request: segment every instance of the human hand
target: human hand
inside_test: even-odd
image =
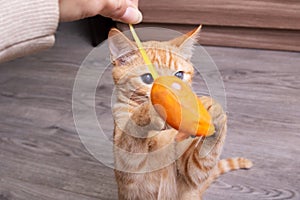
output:
[[[142,15],[138,8],[138,0],[59,0],[60,17],[60,21],[64,22],[69,21],[73,21],[93,16],[98,15],[98,14],[107,17],[111,18],[117,21],[120,21],[126,23],[134,24],[138,23],[142,21]]]

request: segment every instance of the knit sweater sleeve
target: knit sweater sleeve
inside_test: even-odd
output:
[[[54,35],[58,25],[59,15],[59,11],[58,0],[0,0],[0,63],[9,60],[29,54],[51,47],[54,43],[55,39]]]

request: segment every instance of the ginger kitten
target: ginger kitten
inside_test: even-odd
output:
[[[113,113],[115,124],[114,135],[115,173],[118,186],[118,195],[120,200],[178,200],[201,199],[202,195],[209,186],[219,175],[232,170],[252,167],[252,162],[244,158],[232,158],[219,160],[226,134],[226,115],[221,106],[211,98],[204,96],[200,98],[212,117],[216,130],[215,135],[205,138],[190,138],[181,144],[175,142],[176,130],[165,124],[152,107],[149,97],[153,79],[144,63],[135,43],[131,41],[117,29],[111,29],[108,41],[114,66],[112,74],[116,88],[117,99],[113,109]],[[194,72],[194,68],[190,60],[195,39],[201,27],[172,40],[163,42],[151,41],[143,43],[145,49],[159,75],[176,76],[191,85]]]

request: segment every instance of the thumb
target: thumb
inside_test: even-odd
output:
[[[126,9],[125,13],[124,13],[120,18],[116,19],[115,20],[130,24],[136,24],[141,22],[143,18],[142,14],[136,7],[130,6]]]

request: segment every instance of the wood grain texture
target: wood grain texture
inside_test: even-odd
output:
[[[58,30],[56,46],[48,51],[0,65],[0,200],[64,200],[68,199],[77,200],[92,200],[97,199],[110,200],[117,199],[117,189],[112,169],[106,167],[90,155],[82,144],[76,132],[73,120],[71,99],[74,80],[78,69],[82,61],[92,48],[86,38],[82,28],[71,24],[63,24]],[[272,200],[287,199],[299,200],[300,148],[299,125],[300,113],[300,67],[300,53],[216,47],[205,47],[219,68],[224,81],[227,95],[227,110],[229,118],[229,132],[222,157],[244,156],[254,161],[254,166],[251,170],[232,172],[221,177],[206,193],[205,199],[222,200],[226,199],[239,200],[268,199]],[[110,77],[106,75],[107,81],[104,86],[97,89],[97,106],[98,114],[108,118],[110,111],[110,104],[106,103],[107,94],[111,93],[112,86]],[[112,131],[111,117],[105,125],[106,134],[111,136]],[[194,86],[201,87],[201,83]]]
[[[150,1],[140,1],[140,7],[144,16],[144,22],[153,23],[199,24],[225,26],[248,27],[266,28],[287,29],[300,30],[300,1],[294,0],[288,0],[284,1],[278,0],[244,0],[240,1],[236,0],[225,0],[227,1],[219,0],[171,0],[165,1],[154,0]]]
[[[144,1],[140,2],[140,7],[143,13],[144,17],[143,21],[147,26],[153,24],[179,30],[190,30],[190,26],[195,26],[200,24],[204,25],[200,40],[200,44],[208,45],[255,48],[264,49],[299,51],[300,35],[300,1],[290,0],[286,1],[274,0],[254,0],[246,1],[228,0],[224,1],[220,0],[192,0],[184,1],[180,0],[170,1],[161,1],[156,0],[152,1]]]
[[[290,30],[268,29],[247,28],[235,27],[228,27],[214,26],[204,25],[202,29],[198,40],[200,44],[204,45],[219,46],[238,47],[264,49],[277,50],[300,51],[300,30]],[[143,24],[136,25],[136,27],[159,27],[166,28],[179,31],[179,32],[186,33],[192,30],[198,26],[198,25],[169,24],[141,23]],[[118,23],[118,27],[122,30],[128,30],[128,26],[120,23]]]

